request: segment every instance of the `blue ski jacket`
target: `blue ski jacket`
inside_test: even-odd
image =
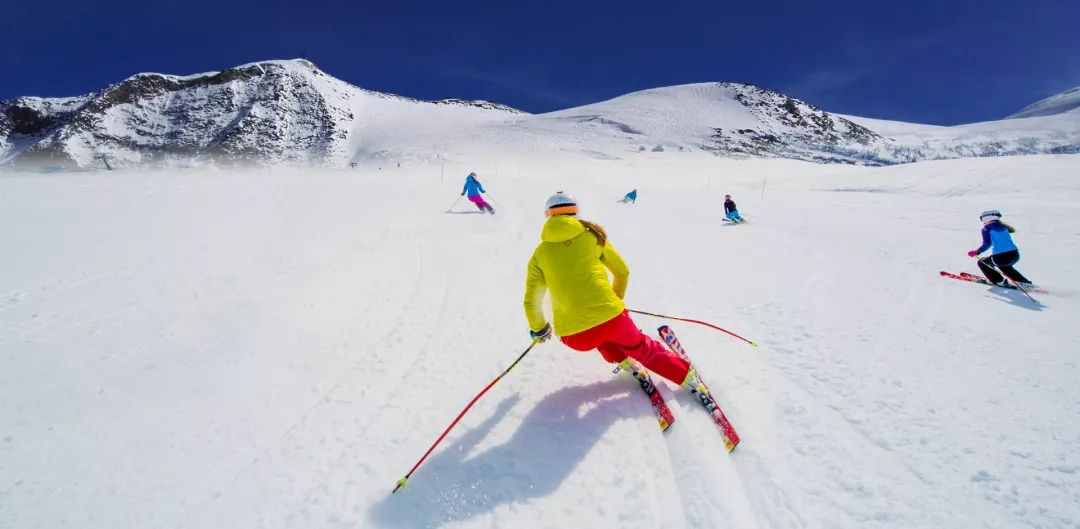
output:
[[[626,194],[625,198],[632,200],[636,200],[637,196],[637,192],[638,191],[634,190]]]
[[[462,193],[471,196],[476,196],[486,192],[478,181],[471,177],[467,177],[466,181],[463,188]]]
[[[982,245],[975,251],[980,254],[988,249],[992,248],[992,255],[995,255],[1011,251],[1018,251],[1017,247],[1013,241],[1008,228],[998,221],[994,221],[984,226],[981,231],[982,239]]]

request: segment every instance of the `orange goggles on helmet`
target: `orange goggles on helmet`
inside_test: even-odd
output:
[[[558,206],[547,209],[546,216],[549,217],[556,215],[571,214],[577,214],[579,210],[577,204],[570,204],[566,205]]]

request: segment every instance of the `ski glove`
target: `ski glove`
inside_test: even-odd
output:
[[[973,257],[973,258],[978,256],[978,252],[974,250],[970,250],[967,254],[969,257]]]
[[[543,343],[552,337],[552,329],[550,324],[546,324],[543,328],[538,331],[532,331],[530,328],[530,336],[534,339],[538,339],[538,343]]]

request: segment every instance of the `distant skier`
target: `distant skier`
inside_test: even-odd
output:
[[[968,252],[968,257],[977,257],[986,250],[991,249],[991,256],[979,259],[977,263],[987,280],[996,285],[1007,285],[1002,274],[1022,286],[1033,287],[1032,283],[1012,266],[1020,259],[1018,248],[1013,241],[1010,234],[1015,232],[1014,228],[1000,221],[1002,214],[996,210],[988,210],[980,214],[980,219],[984,225],[981,231],[982,239],[982,245],[978,248]]]
[[[724,207],[725,217],[729,220],[734,223],[744,222],[745,220],[740,216],[735,203],[732,199],[730,194],[725,195]]]
[[[553,335],[552,325],[546,321],[542,306],[545,295],[550,289],[554,319],[554,333],[559,335],[564,344],[578,351],[598,350],[605,360],[612,363],[621,363],[629,357],[637,360],[648,369],[673,382],[691,388],[703,387],[690,363],[668,350],[666,346],[642,333],[629,316],[622,299],[627,289],[629,273],[628,266],[611,244],[604,229],[596,223],[576,218],[579,209],[573,197],[560,191],[546,201],[546,220],[541,233],[541,241],[528,262],[524,306],[532,337],[545,341]],[[614,284],[609,280],[608,271],[614,275]]]
[[[461,195],[467,195],[469,200],[477,206],[480,211],[494,214],[495,212],[491,205],[486,202],[482,196],[486,192],[476,176],[476,172],[471,172],[466,179]]]
[[[626,194],[624,198],[617,202],[624,203],[636,203],[637,194],[637,190],[635,189],[630,192]]]

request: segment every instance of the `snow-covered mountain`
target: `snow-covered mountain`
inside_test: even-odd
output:
[[[952,126],[924,125],[847,116],[851,120],[880,132],[887,137],[889,144],[884,150],[868,153],[871,157],[890,163],[907,163],[928,160],[936,160],[960,158],[1040,154],[1071,154],[1080,153],[1080,113],[1067,113],[1051,116],[1001,120]]]
[[[885,138],[865,127],[780,93],[749,85],[730,83],[701,83],[640,91],[603,102],[538,116],[536,121],[572,123],[590,128],[594,135],[622,139],[633,150],[696,149],[734,157],[749,156],[788,158],[822,162],[856,162],[862,159],[847,154],[873,148],[885,149],[887,145]],[[603,138],[591,137],[589,145],[603,145]],[[617,145],[613,150],[625,150],[627,145]]]
[[[613,160],[658,151],[707,151],[719,156],[785,158],[825,163],[885,165],[931,159],[1022,154],[1080,152],[1080,112],[1064,112],[1080,98],[1075,90],[1049,98],[1006,120],[949,127],[894,122],[833,114],[781,93],[749,85],[730,83],[702,83],[645,90],[584,106],[535,116],[497,103],[456,99],[422,101],[358,88],[326,74],[306,60],[259,62],[216,72],[185,76],[139,74],[90,95],[59,99],[26,97],[0,103],[0,161],[90,166],[105,157],[115,165],[182,164],[214,162],[340,166],[353,162],[465,160],[492,153],[569,154]]]
[[[466,120],[517,114],[515,109],[482,101],[449,100],[426,102],[360,89],[331,77],[306,60],[259,62],[215,72],[185,76],[141,73],[92,94],[68,99],[49,99],[26,97],[0,103],[0,162],[13,159],[84,166],[92,164],[97,156],[105,155],[115,163],[131,165],[197,160],[267,163],[296,162],[338,166],[350,157],[350,140],[358,128],[386,123],[386,110],[402,121],[417,106],[428,120]]]
[[[1008,117],[1007,119],[1032,117],[1049,116],[1069,112],[1073,112],[1080,108],[1080,86],[1040,100],[1026,107],[1020,111]]]

